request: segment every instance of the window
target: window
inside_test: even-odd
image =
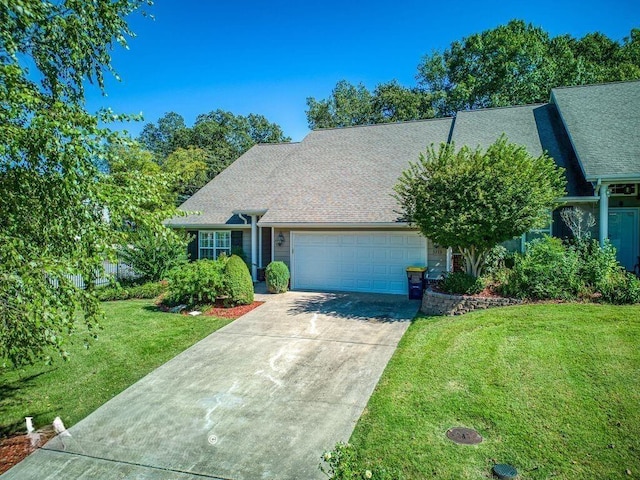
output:
[[[231,255],[231,231],[199,231],[199,258],[204,259],[217,259],[219,255],[223,253],[229,256]]]
[[[636,184],[614,184],[609,186],[609,191],[611,196],[632,196],[636,194]]]

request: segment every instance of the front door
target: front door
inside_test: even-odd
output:
[[[634,265],[638,263],[639,249],[639,208],[609,208],[609,239],[611,243],[616,249],[617,253],[617,257],[621,265],[629,271],[633,271]]]

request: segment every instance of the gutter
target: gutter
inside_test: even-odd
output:
[[[261,221],[257,224],[262,227],[268,227],[286,229],[302,228],[315,229],[325,228],[340,229],[369,229],[373,228],[378,229],[418,229],[405,222],[396,222],[392,223],[386,222],[345,223],[327,222],[322,223],[310,222],[268,222]]]

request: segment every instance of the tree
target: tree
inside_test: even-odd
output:
[[[158,120],[157,125],[152,123],[146,123],[138,138],[139,142],[148,150],[152,152],[156,155],[157,161],[161,162],[165,158],[173,151],[174,147],[173,142],[176,135],[181,131],[186,129],[186,125],[183,117],[175,112],[167,112]]]
[[[163,165],[165,171],[172,174],[174,181],[173,191],[179,204],[183,202],[206,184],[208,180],[208,175],[207,175],[209,154],[206,150],[196,147],[187,147],[186,149],[182,148],[177,149],[167,157]]]
[[[180,150],[180,159],[185,159],[185,151],[190,151],[192,155],[196,155],[198,161],[206,162],[206,182],[218,174],[232,162],[257,143],[277,143],[290,141],[279,125],[268,121],[263,115],[250,114],[246,117],[222,110],[215,110],[197,117],[193,127],[186,127],[181,117],[174,113],[168,113],[158,121],[158,125],[147,123],[138,139],[146,148],[154,152],[158,163],[163,164],[174,153]],[[184,194],[194,189],[185,182]],[[190,168],[195,168],[196,164],[192,163]]]
[[[511,143],[503,136],[485,150],[480,149],[472,150],[465,146],[456,152],[454,144],[444,144],[436,151],[433,145],[403,173],[395,188],[395,196],[402,208],[402,212],[407,220],[418,227],[423,235],[438,244],[454,248],[462,254],[465,260],[467,273],[477,277],[483,272],[485,255],[496,245],[545,224],[556,201],[565,195],[565,183],[564,170],[556,166],[552,158],[544,154],[537,158],[532,157],[523,147]]]
[[[345,80],[341,80],[336,85],[328,99],[318,101],[312,97],[307,98],[307,118],[310,129],[341,127],[357,125],[366,125],[380,122],[373,108],[373,96],[361,82],[356,86]]]
[[[556,87],[635,79],[640,78],[640,29],[632,29],[631,36],[618,43],[599,33],[591,33],[578,40],[568,35],[551,38],[543,29],[519,20],[512,20],[507,24],[455,41],[443,52],[436,51],[424,58],[418,67],[418,87],[432,95],[437,116],[449,116],[460,110],[548,102],[551,88]]]
[[[435,114],[432,104],[432,96],[428,93],[416,88],[407,88],[402,86],[395,80],[390,82],[377,85],[374,91],[372,102],[374,110],[378,113],[378,117],[383,123],[392,122],[407,121],[433,118]]]
[[[149,213],[145,206],[157,200],[155,190],[128,183],[121,183],[98,169],[101,160],[110,165],[113,152],[106,146],[118,136],[98,123],[124,119],[107,110],[94,116],[85,110],[84,88],[93,82],[103,89],[105,73],[112,73],[110,52],[115,42],[126,46],[125,36],[131,35],[125,19],[145,2],[138,0],[114,2],[103,0],[92,2],[25,0],[0,0],[0,166],[0,295],[0,358],[14,364],[29,363],[46,354],[50,346],[64,353],[63,339],[78,326],[78,312],[91,335],[100,317],[99,303],[94,293],[92,280],[99,274],[104,259],[114,255],[114,245],[123,241],[129,232],[124,223],[153,228],[174,209],[163,207]],[[81,273],[89,285],[86,291],[76,288],[68,276]]]

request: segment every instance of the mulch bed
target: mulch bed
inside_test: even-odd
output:
[[[56,435],[52,428],[47,428],[36,432],[37,434],[34,438],[25,434],[12,436],[6,438],[0,439],[0,474],[5,472],[46,443],[50,439]]]
[[[207,310],[206,310],[205,314],[211,316],[233,319],[236,319],[263,304],[264,302],[259,301],[255,301],[251,304],[247,305],[242,305],[234,307],[225,307],[220,304],[218,304]]]
[[[234,307],[224,307],[222,300],[218,301],[211,307],[206,308],[203,313],[204,315],[232,319],[236,319],[263,304],[265,302],[255,301],[251,304],[247,305],[242,305]],[[156,307],[165,312],[169,312],[171,308],[159,302]],[[184,315],[188,315],[191,310],[187,309],[181,312]]]

